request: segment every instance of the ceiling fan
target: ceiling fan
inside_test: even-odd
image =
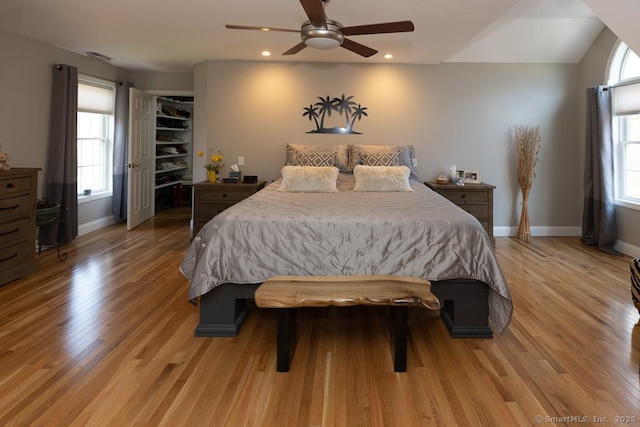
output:
[[[344,36],[406,32],[414,31],[414,24],[410,21],[400,21],[356,26],[344,27],[339,22],[327,18],[324,9],[329,0],[299,0],[309,20],[304,22],[299,30],[277,28],[234,25],[226,25],[225,28],[232,29],[288,32],[299,33],[302,39],[300,43],[283,53],[283,55],[292,55],[297,53],[308,46],[318,49],[330,49],[340,46],[364,57],[370,57],[379,51],[346,38]]]

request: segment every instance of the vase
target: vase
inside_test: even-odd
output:
[[[520,221],[517,232],[516,236],[518,239],[528,243],[531,239],[530,227],[528,211],[528,202],[526,197],[523,202],[522,207]]]
[[[216,171],[208,170],[207,171],[207,177],[209,182],[216,182],[217,178],[217,174]]]

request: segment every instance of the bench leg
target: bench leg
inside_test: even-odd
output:
[[[277,318],[277,372],[289,372],[289,367],[292,355],[295,349],[296,339],[296,310],[292,308],[279,308]]]
[[[407,342],[408,307],[404,306],[391,306],[391,325],[394,344],[393,343],[394,363],[394,372],[406,372]]]

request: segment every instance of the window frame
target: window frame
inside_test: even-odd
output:
[[[624,137],[629,135],[629,118],[640,114],[640,113],[625,115],[616,115],[612,110],[612,122],[614,158],[614,183],[615,197],[614,201],[616,205],[636,210],[640,210],[640,198],[631,197],[624,193],[626,181],[626,146],[633,144],[640,144],[640,141],[634,141]],[[632,84],[640,84],[640,75],[622,79],[629,54],[634,52],[620,40],[613,49],[608,70],[608,85],[614,88]]]
[[[79,107],[78,112],[94,113],[103,115],[102,120],[108,123],[102,123],[102,128],[107,131],[98,138],[104,142],[105,174],[104,179],[106,183],[106,188],[98,192],[94,192],[90,195],[84,195],[81,188],[77,188],[77,199],[79,204],[110,197],[113,195],[113,149],[115,133],[115,118],[114,116],[116,83],[110,81],[86,75],[78,75],[78,83],[111,90],[111,113],[97,113],[94,111],[84,111]],[[76,138],[79,150],[81,140],[85,140],[90,138],[82,138],[78,135]],[[78,163],[77,170],[79,176],[81,167]]]

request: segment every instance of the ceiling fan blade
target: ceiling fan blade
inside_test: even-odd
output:
[[[291,55],[295,54],[299,52],[307,46],[304,42],[301,42],[285,52],[281,55]]]
[[[345,36],[372,34],[393,33],[404,32],[410,32],[414,31],[414,24],[410,21],[398,21],[396,22],[392,22],[346,27],[342,28],[342,31]]]
[[[323,1],[321,0],[300,0],[300,2],[311,23],[316,26],[322,27],[326,27],[326,18],[324,10]]]
[[[272,31],[283,32],[287,32],[300,33],[300,30],[284,29],[280,28],[268,27],[246,26],[238,25],[228,25],[230,24],[224,26],[228,29],[253,30],[265,31],[266,32]]]
[[[376,54],[378,51],[369,47],[345,38],[341,46],[342,47],[355,53],[367,58],[371,56]]]

